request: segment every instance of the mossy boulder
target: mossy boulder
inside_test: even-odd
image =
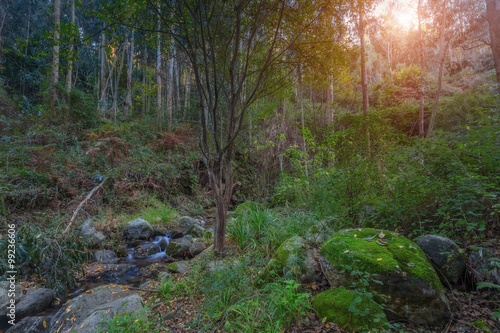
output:
[[[365,272],[369,274],[370,290],[379,296],[377,302],[385,302],[388,310],[386,313],[389,318],[407,320],[416,324],[430,324],[446,322],[451,316],[449,302],[444,293],[444,288],[437,274],[425,254],[417,244],[393,232],[376,229],[364,228],[366,229],[345,230],[334,233],[321,249],[320,263],[327,279],[333,287],[346,286],[359,278],[359,274],[354,274],[350,272]]]
[[[356,291],[339,288],[334,289],[330,289],[319,294],[314,298],[312,303],[315,310],[320,318],[326,318],[327,321],[332,322],[345,329],[352,331],[365,331],[373,329],[382,328],[389,323],[382,309],[378,304],[363,294]]]
[[[301,236],[292,236],[280,245],[274,256],[279,262],[281,264],[282,270],[285,274],[291,274],[296,279],[302,282],[310,282],[314,280],[316,276],[316,266],[313,252]]]
[[[258,276],[254,283],[254,286],[261,287],[266,284],[273,282],[277,278],[283,275],[283,268],[278,259],[272,258],[268,263],[258,274]]]
[[[165,253],[169,256],[173,257],[174,258],[183,258],[190,257],[190,254],[189,249],[192,244],[193,243],[189,240],[185,238],[179,238],[181,239],[172,240],[167,246],[165,250]]]
[[[167,265],[167,270],[170,272],[175,273],[179,271],[179,267],[177,263],[171,263]]]

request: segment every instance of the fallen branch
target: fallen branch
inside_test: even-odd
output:
[[[103,186],[106,180],[105,178],[101,183],[91,190],[89,193],[85,198],[78,206],[75,210],[69,222],[69,223],[63,232],[63,234],[65,234],[69,231],[70,227],[76,218],[80,210],[93,195],[96,192]]]

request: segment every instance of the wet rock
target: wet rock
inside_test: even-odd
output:
[[[178,226],[186,231],[194,225],[199,223],[199,221],[198,220],[188,216],[182,216],[176,220],[176,223]]]
[[[160,252],[160,246],[157,244],[150,242],[144,242],[137,246],[134,251],[134,258],[141,259],[145,258],[148,256],[156,254]]]
[[[101,263],[110,264],[115,264],[118,262],[118,258],[114,251],[107,250],[100,250],[95,252],[94,256],[96,261]]]
[[[174,258],[185,258],[190,256],[189,249],[192,244],[191,241],[185,238],[179,238],[181,239],[172,240],[168,245],[165,250],[166,254]]]
[[[46,288],[41,288],[29,292],[22,298],[16,306],[16,319],[20,319],[28,316],[35,315],[50,307],[51,303],[55,296],[54,291],[50,289]]]
[[[425,254],[417,244],[393,232],[366,228],[367,229],[344,230],[336,233],[325,243],[321,249],[320,263],[324,274],[332,287],[347,287],[360,278],[360,274],[370,274],[366,280],[369,284],[368,289],[376,295],[376,301],[382,303],[386,299],[386,315],[391,319],[406,320],[415,324],[433,324],[446,322],[451,316],[449,301],[444,293],[444,288],[438,276]]]
[[[148,240],[152,236],[154,232],[152,228],[148,222],[141,218],[131,221],[128,225],[124,231],[124,238],[130,242],[141,240]]]
[[[127,264],[109,264],[95,263],[86,268],[86,273],[89,280],[100,281],[111,283],[120,283],[126,281],[131,278],[135,276],[138,270],[138,266]]]
[[[195,238],[201,238],[205,232],[205,230],[201,225],[195,224],[188,229],[187,234],[190,235]]]
[[[106,320],[113,318],[116,314],[131,313],[142,311],[142,298],[138,295],[120,286],[109,286],[103,286],[90,290],[66,303],[54,316],[51,321],[49,332],[66,332],[89,333],[100,329],[102,324],[103,329],[107,328]]]
[[[102,243],[106,238],[104,234],[100,231],[97,231],[93,225],[92,224],[91,220],[89,219],[82,224],[79,231],[79,236],[83,238],[84,240],[88,240],[92,245],[96,246]]]
[[[19,321],[13,326],[8,329],[5,333],[43,333],[47,331],[44,327],[43,322],[45,319],[45,317],[30,317],[23,318],[23,320]]]
[[[453,287],[458,284],[464,273],[466,265],[465,264],[465,259],[458,245],[453,241],[447,238],[435,235],[425,235],[417,239],[416,242],[425,253],[436,270],[441,280],[445,286]]]

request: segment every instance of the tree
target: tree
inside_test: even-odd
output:
[[[418,121],[419,127],[419,136],[423,138],[425,134],[424,123],[424,110],[425,88],[425,74],[424,51],[424,43],[422,27],[422,23],[423,7],[422,0],[418,0],[418,5],[417,9],[418,21],[419,43],[419,53],[421,76],[420,86],[419,107],[420,111],[419,112],[419,117]]]
[[[487,8],[487,19],[488,19],[492,51],[494,60],[496,72],[498,85],[498,91],[500,95],[500,1],[496,0],[486,0]]]
[[[56,109],[58,89],[59,73],[59,67],[60,45],[60,24],[61,4],[61,0],[54,0],[54,23],[53,46],[52,69],[51,75],[50,88],[50,106],[53,117],[56,115]]]

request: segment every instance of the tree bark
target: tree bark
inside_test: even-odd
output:
[[[425,87],[425,70],[423,46],[423,36],[421,24],[422,18],[422,7],[421,0],[418,0],[418,7],[417,11],[418,17],[419,46],[419,54],[421,71],[420,94],[419,104],[420,108],[419,115],[419,135],[422,139],[425,135],[424,124],[424,109]]]
[[[123,121],[127,120],[131,111],[132,105],[132,79],[133,67],[134,45],[134,31],[132,28],[130,45],[128,54],[127,63],[127,91],[124,108]]]
[[[446,22],[446,17],[447,13],[446,10],[447,0],[443,0],[442,17],[440,30],[439,45],[439,71],[438,76],[437,89],[436,94],[427,132],[426,134],[426,138],[429,138],[433,130],[435,119],[437,113],[440,96],[442,85],[442,81],[444,64],[447,47],[444,42],[445,38]]]
[[[58,94],[57,87],[59,79],[59,69],[60,47],[60,16],[61,0],[54,0],[54,29],[53,46],[52,69],[50,87],[50,106],[52,115],[54,118],[57,114],[57,110],[56,112]]]
[[[66,75],[65,85],[66,89],[66,92],[69,98],[69,96],[71,91],[72,85],[73,60],[71,59],[73,58],[74,46],[75,40],[73,40],[69,47],[69,54],[68,67]],[[75,13],[75,0],[71,0],[71,21],[72,27],[75,27],[75,20],[76,22]]]
[[[489,25],[489,29],[491,42],[491,48],[492,50],[497,78],[498,91],[500,95],[500,0],[486,0],[487,8],[487,17]]]
[[[167,97],[168,119],[168,131],[172,131],[173,108],[173,104],[174,74],[174,64],[175,52],[175,47],[172,46],[173,51],[171,53],[169,59],[169,68],[167,84]],[[172,39],[172,43],[173,45],[173,41]]]
[[[98,107],[101,115],[104,116],[106,111],[106,104],[105,102],[107,85],[106,74],[107,57],[105,48],[106,40],[104,33],[101,34],[100,57],[100,79],[99,100]]]
[[[186,81],[185,86],[184,103],[183,120],[185,121],[190,107],[191,87],[191,69],[188,64],[186,71]]]
[[[161,36],[158,31],[157,38],[156,66],[157,84],[157,123],[158,129],[162,128],[163,119],[162,100],[162,84],[161,61]],[[160,16],[158,15],[157,28],[159,32],[161,28],[161,23]]]
[[[363,0],[358,0],[359,20],[359,35],[360,41],[361,63],[361,78],[363,101],[363,113],[367,115],[369,108],[368,92],[367,81],[366,61],[365,38],[365,32],[364,11]]]

